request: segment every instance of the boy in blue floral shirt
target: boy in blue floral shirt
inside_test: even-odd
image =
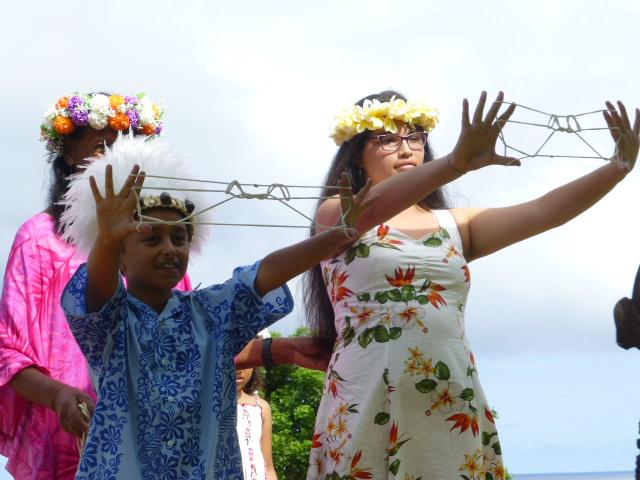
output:
[[[80,245],[95,237],[86,265],[81,267],[67,286],[62,301],[71,328],[90,366],[93,380],[99,397],[76,479],[176,479],[243,479],[236,433],[236,398],[234,357],[261,330],[290,312],[294,303],[285,282],[348,246],[357,235],[352,228],[332,230],[276,252],[251,266],[235,268],[231,279],[222,284],[187,293],[172,290],[186,271],[191,245],[201,241],[201,226],[195,223],[193,202],[172,194],[138,196],[145,178],[134,161],[156,175],[162,165],[176,166],[179,161],[160,140],[144,140],[127,137],[119,139],[100,162],[96,162],[74,181],[68,195],[65,222],[68,237]],[[367,187],[354,198],[348,188],[343,188],[348,227],[355,224],[364,206]],[[87,220],[87,195],[95,200],[96,216]],[[122,178],[119,194],[114,190],[114,171]],[[99,190],[96,178],[104,174],[104,194]],[[154,224],[139,222],[153,217]],[[127,286],[122,283],[120,272],[126,278]]]

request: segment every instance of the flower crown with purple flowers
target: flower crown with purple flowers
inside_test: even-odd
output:
[[[75,93],[60,98],[55,105],[48,106],[43,116],[43,121],[40,127],[41,140],[46,142],[47,157],[50,162],[63,152],[63,140],[64,136],[72,133],[76,127],[87,125],[96,130],[101,130],[107,126],[117,131],[131,130],[147,135],[160,134],[162,127],[162,121],[164,114],[164,103],[155,104],[144,93],[124,96],[117,94],[108,95],[101,93]]]

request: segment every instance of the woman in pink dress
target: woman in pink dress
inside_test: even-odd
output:
[[[27,220],[18,230],[7,262],[0,308],[0,454],[9,458],[6,468],[17,480],[74,479],[79,458],[78,441],[90,426],[77,405],[83,403],[93,412],[95,397],[86,362],[72,335],[60,306],[61,292],[78,267],[85,260],[60,238],[59,221],[62,209],[58,202],[68,187],[67,177],[88,161],[101,156],[105,148],[116,140],[118,131],[129,130],[147,135],[161,133],[163,109],[144,96],[126,96],[97,93],[77,94],[60,98],[45,114],[41,132],[52,168],[52,178],[47,209]],[[177,288],[191,289],[190,281],[186,276]]]

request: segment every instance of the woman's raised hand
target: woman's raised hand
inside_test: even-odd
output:
[[[90,185],[95,200],[99,235],[105,240],[116,242],[122,241],[128,235],[142,228],[148,229],[148,225],[140,224],[134,217],[137,198],[135,192],[140,190],[144,181],[144,172],[140,172],[139,166],[135,165],[120,191],[116,194],[114,190],[112,166],[108,164],[105,168],[105,196],[101,195],[94,176],[90,176]]]
[[[515,104],[511,104],[502,115],[496,117],[503,102],[504,95],[501,91],[483,118],[487,94],[484,90],[481,95],[471,120],[469,116],[469,104],[467,99],[463,99],[463,106],[461,132],[458,140],[448,160],[453,167],[461,172],[466,172],[490,165],[512,165],[519,166],[520,162],[515,158],[496,154],[495,150],[497,139],[501,130],[515,109]]]
[[[611,135],[615,143],[614,155],[612,160],[617,163],[620,169],[626,172],[631,171],[635,165],[637,158],[640,145],[640,109],[636,108],[634,123],[632,128],[624,103],[617,101],[618,109],[608,100],[606,103],[608,110],[603,112],[604,117],[609,127]]]

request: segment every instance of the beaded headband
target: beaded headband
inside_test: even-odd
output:
[[[60,98],[55,105],[48,106],[43,116],[43,121],[40,127],[41,140],[46,142],[47,157],[50,162],[63,152],[62,141],[65,135],[71,134],[78,126],[88,126],[96,130],[101,130],[108,126],[117,131],[132,130],[146,135],[159,134],[162,129],[162,119],[164,115],[164,103],[154,104],[145,93],[124,96],[117,94],[108,95],[101,93],[74,93]]]
[[[421,102],[410,100],[406,101],[393,96],[390,101],[382,102],[375,100],[365,100],[362,105],[352,105],[343,109],[341,113],[337,115],[330,136],[339,146],[366,130],[374,131],[382,129],[395,134],[398,130],[398,122],[407,124],[411,127],[420,127],[429,132],[434,129],[439,120],[438,117],[439,113],[438,109],[430,107]]]
[[[159,195],[152,195],[140,196],[139,201],[141,211],[143,211],[155,208],[164,208],[176,210],[178,211],[186,217],[193,213],[195,206],[191,200],[187,199],[183,199],[173,196],[166,192],[163,192]]]
[[[63,230],[63,239],[77,246],[78,251],[87,255],[92,247],[98,231],[96,211],[89,181],[89,177],[93,176],[100,190],[104,195],[105,168],[108,163],[112,166],[113,183],[116,193],[128,178],[132,169],[136,164],[151,177],[145,179],[139,198],[139,207],[141,212],[154,208],[165,208],[177,210],[185,217],[180,223],[194,227],[191,242],[191,251],[197,253],[202,249],[209,232],[206,224],[211,223],[211,210],[195,212],[195,205],[205,205],[205,198],[201,192],[185,189],[185,183],[172,177],[178,172],[188,178],[191,173],[187,161],[173,152],[169,144],[157,137],[145,137],[119,133],[117,140],[107,149],[102,157],[92,159],[84,170],[70,177],[70,186],[61,203],[66,207],[60,219]],[[167,223],[143,215],[142,223]]]

